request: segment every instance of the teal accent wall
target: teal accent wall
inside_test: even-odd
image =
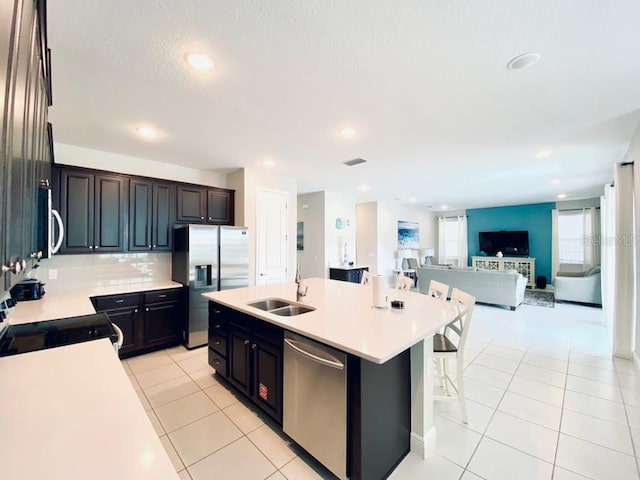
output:
[[[555,202],[542,203],[466,210],[467,220],[469,257],[478,255],[479,251],[478,233],[482,231],[517,230],[527,230],[529,234],[529,243],[530,257],[536,258],[535,267],[535,276],[544,275],[549,283],[551,276],[552,250],[552,227],[551,210],[557,207]],[[471,257],[468,262],[471,264]]]

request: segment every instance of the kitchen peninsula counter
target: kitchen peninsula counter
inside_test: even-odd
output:
[[[389,289],[389,301],[396,299],[404,301],[404,309],[384,308],[373,308],[373,287],[335,280],[312,278],[303,281],[303,288],[308,287],[307,294],[298,301],[296,297],[297,284],[293,283],[249,287],[202,294],[207,298],[285,329],[305,336],[378,364],[384,363],[424,339],[431,336],[453,319],[454,314],[451,306],[426,295],[414,292]],[[252,307],[247,304],[267,298],[277,298],[313,307],[313,311],[290,317],[281,316]]]
[[[0,397],[3,405],[0,411],[3,445],[0,451],[1,477],[8,479],[37,480],[87,479],[98,480],[126,479],[131,480],[179,480],[175,470],[156,434],[110,342],[106,338],[67,346],[0,358]]]

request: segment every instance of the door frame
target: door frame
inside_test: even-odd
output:
[[[255,247],[256,256],[255,279],[255,285],[261,285],[260,280],[260,254],[258,228],[260,224],[260,217],[262,213],[260,198],[262,193],[269,193],[278,194],[284,196],[285,202],[285,222],[284,235],[285,239],[284,246],[285,280],[287,280],[289,273],[289,210],[290,196],[288,191],[258,187],[256,190],[256,224]]]

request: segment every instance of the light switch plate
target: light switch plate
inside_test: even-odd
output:
[[[54,280],[58,278],[58,273],[57,269],[50,269],[48,275],[49,280]]]

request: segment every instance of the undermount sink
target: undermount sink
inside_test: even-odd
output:
[[[275,314],[281,316],[293,316],[309,312],[315,310],[314,308],[300,305],[291,305],[283,307],[270,311],[270,313]]]
[[[280,299],[272,298],[263,300],[247,304],[250,306],[261,310],[268,311],[283,307],[289,306],[290,303]]]
[[[249,306],[281,316],[294,316],[315,310],[315,308],[297,304],[294,304],[285,300],[274,298],[265,299],[247,304]]]

